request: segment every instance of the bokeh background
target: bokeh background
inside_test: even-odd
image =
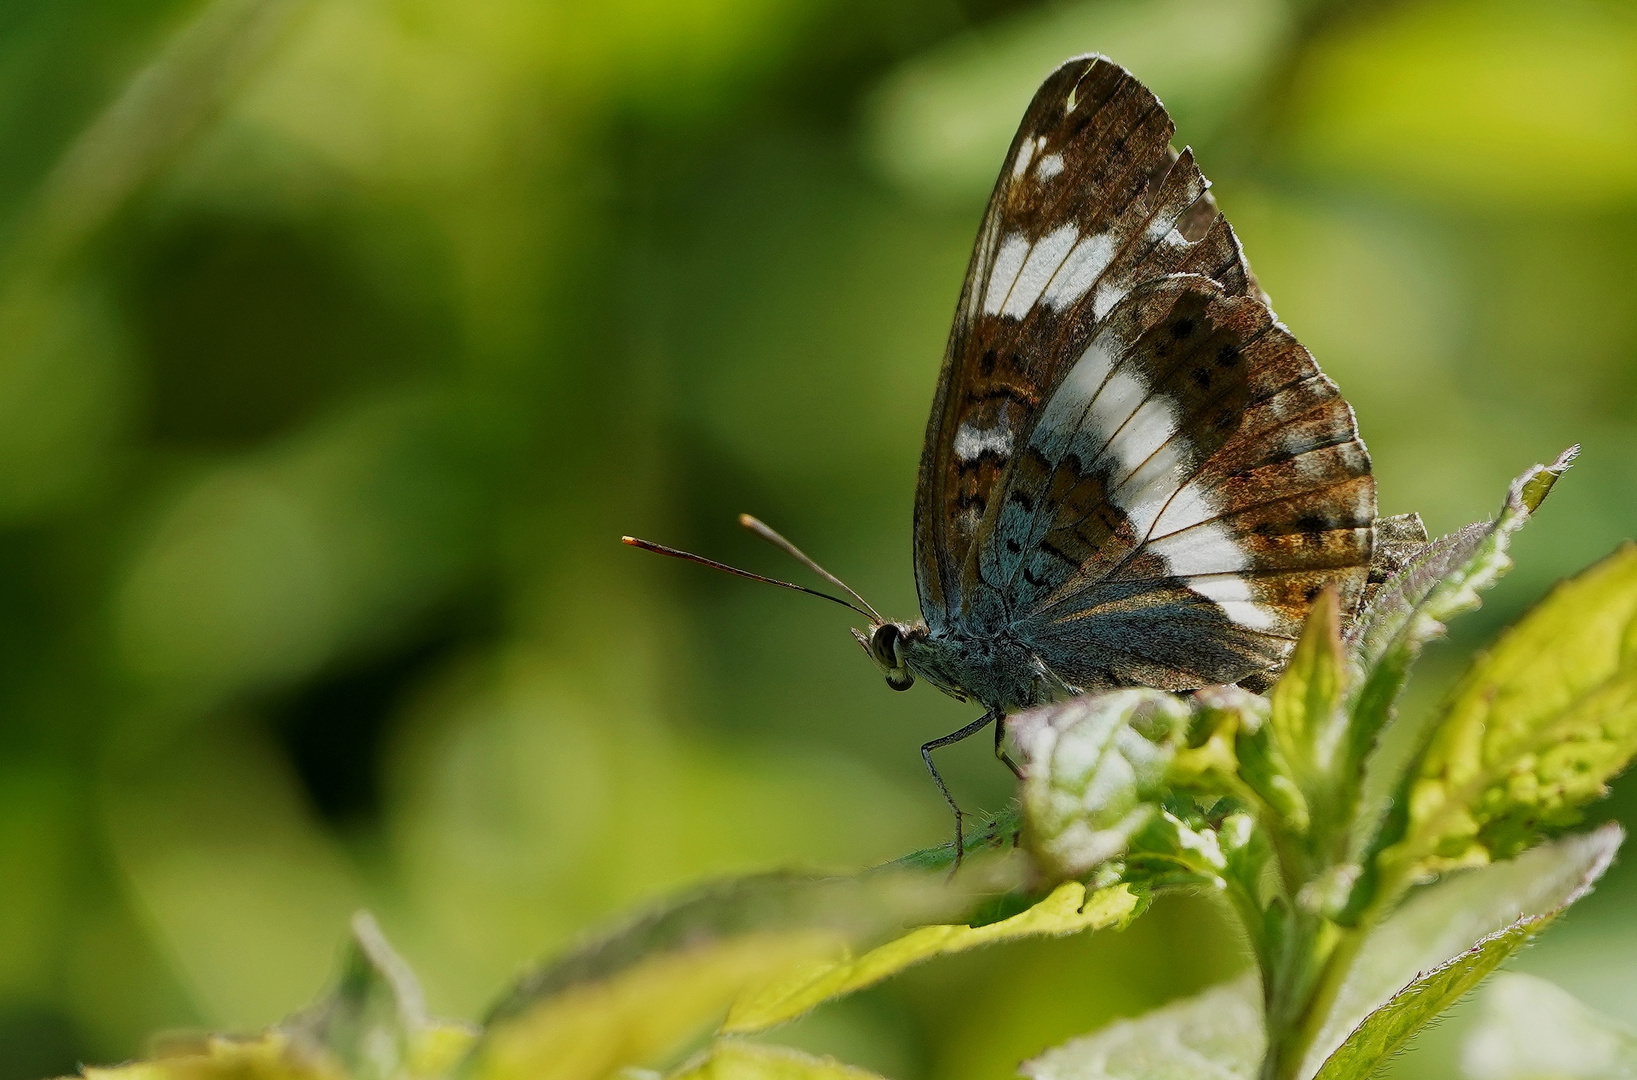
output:
[[[944,839],[950,823],[914,749],[973,715],[929,688],[889,694],[833,607],[620,548],[630,531],[782,575],[800,572],[733,526],[745,509],[783,529],[888,613],[914,615],[909,508],[926,408],[983,199],[1031,89],[1065,55],[1097,49],[1134,69],[1171,107],[1282,316],[1345,389],[1375,458],[1384,512],[1420,511],[1436,533],[1490,514],[1512,474],[1578,440],[1586,453],[1516,549],[1518,568],[1429,660],[1410,711],[1427,708],[1467,653],[1550,587],[1637,529],[1637,19],[1630,4],[1594,0],[1334,3],[1269,0],[601,0],[9,0],[0,7],[0,1080],[129,1057],[156,1028],[256,1028],[305,1003],[329,977],[350,911],[373,908],[444,1014],[473,1018],[524,965],[632,906],[705,876],[777,865],[856,866]],[[1207,902],[1168,900],[1124,935],[994,949],[925,968],[804,1022],[787,1039],[910,1080],[1001,1077],[1026,1053],[1231,974],[1241,951]],[[1520,962],[1612,1014],[1637,1023],[1637,871],[1626,865]],[[972,806],[1003,806],[1010,777],[976,744],[948,752],[948,775]],[[1399,1076],[1447,1074],[1456,1021],[1398,1064]],[[1600,811],[1637,821],[1637,784],[1628,781]]]

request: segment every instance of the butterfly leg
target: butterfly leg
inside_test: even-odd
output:
[[[934,764],[931,754],[933,750],[959,742],[979,732],[990,723],[999,724],[1002,713],[992,709],[977,720],[955,732],[931,741],[921,746],[921,755],[937,787],[954,814],[955,822],[955,857],[954,870],[959,870],[964,854],[963,813]]]
[[[1025,780],[1025,775],[1021,769],[1007,753],[1004,747],[1005,728],[1003,714],[995,719],[995,734],[994,751],[997,758],[1007,766],[1018,780]]]

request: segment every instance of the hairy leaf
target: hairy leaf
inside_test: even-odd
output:
[[[1022,795],[1027,842],[1048,873],[1060,878],[1077,877],[1124,852],[1136,834],[1160,817],[1168,765],[1188,733],[1189,707],[1174,696],[1155,691],[1131,689],[1081,697],[1021,713],[1005,721],[1022,755],[1026,776]]]
[[[1300,778],[1314,778],[1329,773],[1335,749],[1337,711],[1346,688],[1347,672],[1340,634],[1340,600],[1335,588],[1322,591],[1312,607],[1302,634],[1283,673],[1270,692],[1270,723],[1276,744]]]
[[[1299,834],[1307,831],[1310,815],[1306,799],[1294,778],[1269,724],[1269,700],[1237,686],[1219,686],[1202,689],[1194,695],[1195,712],[1188,747],[1176,753],[1167,776],[1173,786],[1209,796],[1230,795],[1259,810],[1259,815]]]
[[[1413,775],[1406,806],[1408,819],[1402,841],[1382,854],[1383,866],[1401,876],[1504,857],[1531,843],[1544,832],[1575,823],[1581,806],[1602,794],[1609,779],[1624,768],[1637,751],[1637,546],[1629,545],[1555,590],[1470,667],[1454,692]]]
[[[491,1012],[483,1035],[466,1063],[464,1075],[477,1080],[580,1080],[601,1077],[625,1065],[643,1064],[676,1052],[692,1036],[715,1021],[738,994],[802,965],[831,962],[855,945],[920,922],[967,915],[984,889],[995,884],[975,867],[950,886],[941,876],[896,869],[850,877],[768,874],[716,884],[662,906],[528,976]]]
[[[1022,808],[1014,803],[992,814],[981,829],[967,828],[963,834],[962,853],[966,859],[983,852],[1002,851],[1016,847],[1022,828]],[[904,855],[883,866],[879,870],[927,871],[948,870],[955,866],[955,845],[952,841]]]
[[[1253,973],[1131,1020],[1118,1021],[1097,1032],[1071,1040],[1024,1063],[1019,1071],[1031,1080],[1250,1080],[1257,1075],[1265,1043],[1259,984]]]
[[[1605,1080],[1637,1076],[1637,1033],[1586,1006],[1559,987],[1543,979],[1516,973],[1501,973],[1483,992],[1478,1020],[1461,1047],[1461,1070],[1468,1080]]]
[[[1138,912],[1141,899],[1124,884],[1087,893],[1084,885],[1070,881],[1062,884],[1041,902],[1008,919],[982,926],[944,925],[922,927],[856,958],[798,969],[781,978],[747,992],[735,1000],[721,1029],[726,1034],[756,1032],[792,1019],[831,999],[853,993],[934,956],[959,952],[997,942],[1035,936],[1058,936],[1123,924]]]
[[[1349,632],[1347,642],[1355,669],[1361,674],[1351,699],[1351,749],[1354,760],[1362,760],[1391,716],[1391,710],[1415,657],[1427,642],[1441,635],[1449,618],[1480,606],[1480,592],[1493,585],[1512,564],[1506,553],[1512,534],[1524,525],[1577,455],[1580,448],[1571,447],[1549,466],[1536,465],[1513,481],[1499,516],[1492,522],[1471,525],[1427,545],[1381,587]]]
[[[831,1058],[817,1058],[788,1048],[748,1043],[733,1039],[722,1039],[672,1074],[669,1080],[880,1080],[877,1074],[837,1063]]]
[[[1370,933],[1321,1023],[1299,1075],[1326,1080],[1347,1080],[1367,1076],[1410,1038],[1588,890],[1608,867],[1623,836],[1618,826],[1608,825],[1592,833],[1543,845],[1512,860],[1457,874],[1413,897],[1400,910]]]

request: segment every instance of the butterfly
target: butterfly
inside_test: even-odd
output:
[[[1157,97],[1129,72],[1100,54],[1068,59],[1044,80],[1023,116],[986,209],[959,300],[929,419],[915,494],[913,555],[922,622],[886,620],[845,584],[753,517],[740,520],[846,593],[852,601],[629,537],[624,542],[839,602],[869,619],[869,631],[852,631],[894,690],[907,690],[918,677],[985,712],[971,724],[921,747],[923,759],[956,817],[956,853],[962,850],[962,812],[938,773],[931,752],[995,725],[995,753],[1005,761],[1003,717],[1019,710],[1080,694],[1132,685],[1182,692],[1214,684],[1266,685],[1288,657],[1314,599],[1326,588],[1337,588],[1345,612],[1359,603],[1372,561],[1376,499],[1371,463],[1349,404],[1271,309],[1190,150],[1172,150],[1173,123]]]

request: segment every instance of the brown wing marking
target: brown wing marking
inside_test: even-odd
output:
[[[1044,398],[1100,321],[1126,291],[1145,280],[1177,272],[1206,274],[1232,295],[1256,289],[1230,227],[1219,216],[1190,153],[1170,151],[1173,124],[1156,98],[1129,73],[1101,56],[1070,59],[1045,79],[1026,112],[990,200],[959,301],[923,449],[915,510],[915,565],[923,613],[935,624],[962,604],[959,582],[972,544],[1002,475],[1020,449]]]
[[[1248,298],[1228,298],[1207,278],[1179,277],[1141,287],[1111,313],[1055,392],[1031,435],[1028,448],[1006,479],[1003,496],[985,524],[962,593],[976,598],[986,589],[1002,593],[1010,616],[1021,619],[1122,567],[1146,536],[1170,496],[1231,440],[1256,389],[1246,349],[1272,327],[1265,308]]]
[[[1348,407],[1308,354],[1256,299],[1226,295],[1219,284],[1194,275],[1139,286],[1112,311],[1043,407],[1026,449],[1007,473],[962,587],[979,609],[1002,608],[1013,631],[1030,643],[1065,681],[1087,687],[1136,683],[1174,689],[1241,679],[1284,658],[1317,591],[1336,582],[1349,602],[1364,585],[1370,555],[1375,502],[1369,462]]]

